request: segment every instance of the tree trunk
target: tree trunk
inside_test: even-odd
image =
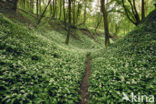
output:
[[[32,13],[35,13],[33,12],[34,10],[34,1],[32,0],[30,1],[30,5],[31,9],[30,7]]]
[[[134,13],[133,9],[132,10],[132,17],[129,13],[129,10],[127,9],[125,5],[125,1],[123,0],[122,0],[122,4],[126,15],[129,20],[135,25],[137,25],[136,18],[134,17]],[[132,5],[130,1],[131,0],[129,0],[131,7],[132,8],[134,7]]]
[[[52,4],[50,4],[50,14],[51,18],[53,15],[53,11]]]
[[[40,15],[42,11],[41,0],[39,0],[39,13]]]
[[[135,1],[136,0],[133,0],[133,7],[134,5],[135,14],[137,25],[141,24],[140,23],[140,20],[138,12],[136,8]]]
[[[64,19],[65,29],[66,27],[66,15],[65,4],[65,0],[63,0],[63,9]]]
[[[145,2],[146,1],[142,0],[142,21],[145,17]]]
[[[37,0],[36,3],[36,13],[38,19],[39,11],[39,0]]]
[[[75,0],[73,2],[73,25],[75,26],[76,21],[75,20]]]
[[[102,18],[99,19],[98,17],[98,21],[96,22],[98,22],[95,28],[95,32],[97,32],[97,30],[101,23],[102,19]]]
[[[40,17],[37,23],[37,25],[39,25],[41,21],[41,20],[43,17],[51,1],[52,0],[49,0],[49,1],[43,12]]]
[[[62,0],[60,0],[60,11],[59,20],[61,20],[62,12]]]
[[[71,27],[70,29],[71,25],[71,0],[68,0],[68,8],[69,12],[68,10],[69,20],[68,32],[67,37],[65,43],[68,45],[69,44],[70,32]]]
[[[82,4],[78,3],[77,14],[76,19],[76,23],[78,23],[80,12],[80,5]]]
[[[84,19],[83,23],[85,24],[86,22],[87,14],[86,7],[87,9],[87,4],[86,0],[84,0],[84,6],[85,4],[84,9]]]
[[[105,0],[101,0],[101,10],[103,14],[104,27],[105,33],[105,43],[106,49],[110,43],[109,36],[109,28],[108,24],[107,13],[105,5]]]
[[[55,18],[56,6],[56,0],[53,0],[53,18]]]

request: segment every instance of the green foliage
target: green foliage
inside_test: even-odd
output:
[[[79,47],[73,49],[69,49],[75,47],[74,45],[68,46],[70,47],[65,46],[63,41],[65,36],[56,32],[55,31],[47,33],[42,32],[42,29],[37,32],[35,30],[31,30],[24,26],[13,23],[2,15],[0,15],[0,74],[0,103],[19,104],[27,103],[32,104],[32,103],[39,104],[43,103],[46,104],[61,103],[68,104],[77,103],[80,101],[79,90],[81,80],[83,76],[84,70],[85,54],[87,53],[84,51],[79,51]],[[74,43],[74,40],[71,40],[71,43]],[[59,36],[60,34],[62,38]]]
[[[156,91],[154,84],[156,80],[155,76],[156,76],[155,66],[156,54],[155,55],[156,51],[155,52],[156,46],[156,37],[155,39],[156,32],[155,30],[156,26],[156,22],[154,21],[149,25],[143,24],[138,27],[133,31],[128,34],[125,38],[120,40],[116,43],[106,50],[107,49],[103,49],[99,51],[95,54],[92,54],[92,61],[91,65],[92,69],[92,72],[89,83],[90,100],[90,104],[94,104],[96,103],[101,104],[105,103],[106,104],[110,104],[123,103],[129,103],[127,102],[123,102],[122,100],[123,94],[121,93],[126,92],[129,96],[132,91],[135,95],[136,94],[140,93],[140,95],[155,95],[155,89]]]

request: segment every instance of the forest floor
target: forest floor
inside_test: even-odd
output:
[[[81,91],[80,94],[82,99],[80,104],[88,104],[89,100],[89,96],[88,87],[88,83],[89,77],[91,73],[91,69],[90,62],[91,60],[90,55],[87,55],[86,60],[86,65],[85,74],[83,79],[81,83],[80,90]]]
[[[144,23],[137,27],[123,38],[113,43],[106,49],[104,46],[104,36],[96,37],[97,42],[85,35],[80,31],[75,29],[74,32],[80,40],[76,39],[71,36],[69,45],[65,45],[66,33],[58,25],[57,30],[52,30],[52,26],[47,23],[43,25],[41,23],[37,30],[26,20],[18,17],[16,18],[4,15],[0,13],[0,104],[81,104],[120,104],[127,104],[128,102],[122,100],[123,92],[129,95],[132,93],[142,95],[155,95],[156,90],[154,86],[156,81],[156,68],[155,64],[156,56],[156,9],[147,18]],[[24,17],[28,17],[31,22],[36,21],[33,17],[21,12]],[[85,56],[89,53],[93,54]],[[140,103],[146,103],[145,101]]]

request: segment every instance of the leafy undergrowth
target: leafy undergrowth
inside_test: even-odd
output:
[[[92,62],[91,64],[92,72],[89,83],[90,100],[90,104],[123,104],[132,103],[132,102],[123,101],[122,99],[123,97],[123,93],[127,94],[128,98],[129,96],[130,101],[132,101],[131,96],[130,98],[131,93],[134,93],[134,95],[146,95],[148,98],[150,94],[151,95],[156,96],[156,86],[155,88],[156,80],[156,63],[155,65],[156,59],[156,21],[154,20],[152,21],[150,25],[143,24],[138,27],[133,31],[128,34],[124,39],[120,40],[116,43],[106,50],[107,49],[103,49],[93,54],[92,55]],[[144,98],[142,103],[141,101],[141,97],[140,100],[141,104],[149,101]],[[133,103],[136,104],[136,102],[139,102],[138,97],[137,97]],[[154,101],[150,97],[151,102]]]
[[[81,41],[75,40],[71,38],[69,46],[64,45],[65,37],[66,35],[61,34],[55,31],[45,30],[41,28],[36,31],[36,30],[31,29],[19,24],[14,23],[10,20],[0,14],[0,104],[18,104],[22,103],[37,104],[58,104],[56,103],[68,104],[79,103],[80,101],[79,91],[80,83],[82,79],[84,72],[85,60],[85,56],[88,51],[90,51],[85,48],[92,50],[92,48],[99,48],[96,43],[92,40],[84,36],[80,35],[82,39]]]

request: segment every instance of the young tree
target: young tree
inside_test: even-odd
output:
[[[59,20],[61,20],[62,12],[62,0],[60,0],[60,11]]]
[[[51,17],[55,18],[56,10],[56,0],[53,0],[53,16]]]
[[[65,4],[65,0],[63,0],[63,11],[64,19],[65,29],[66,27],[66,13]]]
[[[104,26],[105,34],[105,45],[107,48],[110,43],[109,36],[109,28],[108,24],[107,13],[105,0],[101,0],[101,11],[103,15]]]
[[[50,4],[51,0],[49,0],[49,1],[43,12],[40,17],[37,23],[37,25],[39,25],[41,21],[44,16],[45,13],[47,9]]]
[[[73,4],[72,2],[73,5],[72,7],[73,9],[73,25],[74,27],[76,23],[75,14],[75,0],[73,0]]]
[[[83,24],[85,24],[87,19],[87,9],[86,11],[87,7],[87,0],[84,0],[84,17]]]
[[[70,31],[71,27],[71,0],[68,0],[68,9],[69,21],[68,32],[65,43],[68,45],[69,43],[70,33],[71,29]]]
[[[39,0],[36,0],[36,13],[38,19],[39,11]]]

